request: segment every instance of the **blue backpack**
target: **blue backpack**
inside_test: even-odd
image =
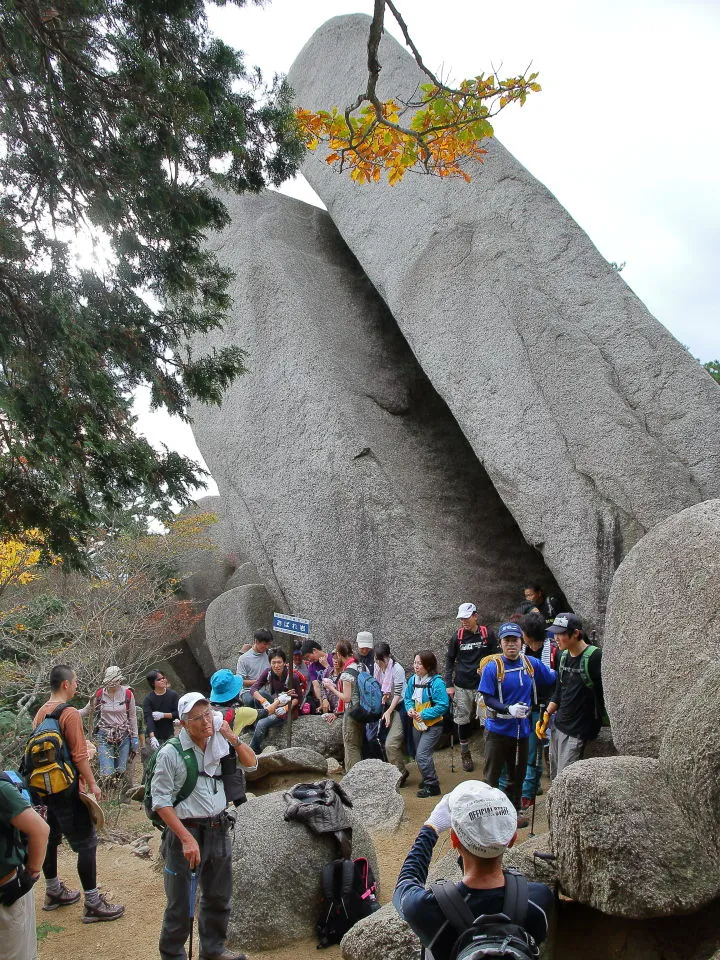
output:
[[[383,711],[382,704],[382,691],[380,683],[367,670],[363,665],[356,668],[350,668],[350,672],[356,675],[349,712],[350,717],[361,723],[370,723],[379,720],[382,716]]]

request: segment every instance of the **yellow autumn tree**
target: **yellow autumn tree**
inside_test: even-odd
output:
[[[43,536],[39,530],[29,530],[19,539],[8,537],[0,539],[0,597],[11,587],[26,585],[42,577],[44,567],[40,564],[41,558],[51,565],[55,565],[61,562],[59,558],[54,556],[43,558]]]
[[[391,186],[398,183],[410,170],[443,177],[459,177],[470,181],[466,168],[468,161],[483,161],[487,151],[483,144],[495,134],[490,120],[511,103],[525,104],[528,95],[541,89],[534,72],[501,80],[496,72],[483,73],[450,87],[427,68],[409,33],[407,25],[392,0],[376,0],[368,41],[368,83],[354,103],[343,109],[336,107],[329,111],[296,110],[297,123],[307,147],[312,150],[326,142],[330,150],[325,162],[337,167],[339,171],[348,170],[351,178],[358,183],[378,182],[385,173]],[[381,101],[376,91],[381,66],[378,53],[386,9],[390,11],[401,28],[406,43],[429,82],[419,86],[416,99],[412,101],[393,100]]]

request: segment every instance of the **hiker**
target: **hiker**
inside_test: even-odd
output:
[[[433,758],[433,752],[441,736],[443,727],[442,720],[449,707],[449,698],[444,682],[437,672],[437,658],[432,650],[422,650],[415,654],[413,663],[414,675],[409,678],[405,690],[404,701],[407,714],[412,721],[417,765],[422,778],[416,795],[420,798],[440,795],[440,786]]]
[[[238,658],[236,673],[243,678],[243,692],[240,698],[244,706],[254,706],[254,699],[251,688],[260,675],[269,668],[268,650],[274,639],[271,631],[264,629],[259,629],[254,632],[252,646]]]
[[[121,669],[113,664],[106,669],[103,679],[103,686],[96,692],[95,697],[79,710],[81,716],[86,716],[92,711],[94,718],[94,727],[100,775],[104,778],[116,777],[119,782],[121,799],[125,799],[125,791],[132,785],[126,773],[131,752],[135,756],[139,751],[139,737],[134,694],[131,688],[123,683],[124,679]]]
[[[125,906],[108,902],[106,896],[100,894],[97,884],[96,856],[97,834],[87,807],[79,798],[79,783],[77,776],[70,790],[62,794],[52,794],[41,800],[30,793],[34,804],[40,802],[47,805],[47,821],[50,828],[47,851],[43,865],[46,888],[43,910],[50,911],[77,903],[82,893],[68,888],[58,877],[57,850],[64,837],[77,856],[77,869],[84,895],[83,923],[115,920],[124,915]],[[73,768],[82,779],[87,792],[93,795],[98,802],[101,798],[101,792],[95,780],[88,758],[88,749],[80,712],[68,703],[77,694],[77,676],[69,665],[55,665],[50,672],[50,698],[37,712],[33,721],[33,728],[52,715],[57,719],[63,739],[69,752]]]
[[[358,650],[356,657],[358,664],[362,664],[372,675],[375,663],[374,652],[374,641],[373,634],[368,631],[361,631],[357,633],[356,641]]]
[[[545,684],[536,675],[536,701],[533,705],[530,717],[530,733],[528,741],[528,758],[525,776],[522,787],[521,806],[522,811],[526,810],[535,802],[535,798],[541,794],[542,756],[538,757],[538,753],[542,748],[542,742],[538,741],[535,728],[544,708],[550,702],[556,683]],[[557,643],[547,635],[544,617],[538,613],[530,613],[520,618],[519,625],[522,631],[523,646],[522,653],[526,656],[540,660],[554,672],[559,658]]]
[[[471,773],[474,768],[469,742],[472,716],[476,708],[477,687],[478,683],[477,669],[481,658],[500,652],[495,634],[484,625],[480,625],[476,605],[466,602],[459,606],[457,617],[461,625],[449,642],[445,665],[445,682],[448,695],[453,698],[454,720],[457,726],[463,770]]]
[[[143,700],[143,710],[147,734],[150,747],[155,751],[174,734],[174,721],[178,720],[177,704],[180,696],[169,687],[169,682],[163,671],[153,670],[148,673],[146,679],[151,691]]]
[[[337,675],[337,682],[329,677],[323,679],[322,686],[329,694],[337,697],[339,702],[337,712],[342,714],[343,722],[344,763],[346,774],[362,758],[361,754],[364,732],[364,724],[353,719],[349,714],[349,708],[353,695],[353,687],[357,680],[358,666],[350,642],[341,639],[337,641],[333,654],[333,669]]]
[[[440,835],[449,828],[451,844],[462,860],[463,877],[460,882],[450,885],[464,901],[472,918],[502,913],[505,905],[505,889],[512,876],[503,872],[502,863],[504,852],[513,845],[517,837],[516,812],[506,794],[480,781],[469,780],[462,783],[438,803],[418,835],[401,869],[393,896],[393,904],[424,945],[426,960],[451,960],[460,931],[448,922],[432,886],[425,888],[432,853]],[[545,940],[554,900],[552,891],[545,884],[528,883],[524,929],[538,945]],[[525,956],[521,952],[512,956]]]
[[[229,724],[235,734],[240,735],[244,730],[254,726],[257,721],[273,715],[281,702],[277,699],[263,708],[243,706],[238,696],[243,688],[243,679],[228,669],[221,669],[213,674],[210,679],[211,687],[209,698],[211,705],[222,712],[225,719]]]
[[[556,617],[551,628],[561,652],[554,693],[536,730],[538,737],[544,739],[549,718],[554,716],[554,727],[550,743],[550,771],[552,780],[558,776],[566,766],[582,758],[586,743],[596,738],[601,728],[604,708],[601,672],[602,651],[598,648],[584,641],[582,621],[574,613],[566,612]]]
[[[273,714],[266,716],[257,722],[251,743],[251,747],[256,753],[260,753],[268,731],[274,726],[284,723],[291,709],[295,718],[298,714],[298,704],[305,692],[305,682],[303,677],[293,670],[291,680],[287,660],[287,655],[282,647],[274,647],[268,653],[269,667],[262,672],[250,689],[257,706],[267,709],[270,704],[276,703],[276,708]]]
[[[190,774],[184,758],[172,743],[165,744],[159,751],[151,783],[152,808],[167,826],[162,835],[161,852],[165,862],[163,875],[167,902],[160,935],[159,948],[162,960],[180,960],[185,957],[185,942],[190,934],[191,922],[189,903],[192,871],[197,871],[201,893],[198,914],[201,960],[247,960],[247,955],[226,949],[225,942],[231,909],[232,871],[230,820],[226,812],[227,800],[219,770],[219,757],[225,753],[225,741],[234,749],[238,764],[246,772],[257,769],[257,759],[251,748],[242,742],[221,717],[216,718],[209,701],[201,693],[191,692],[180,698],[178,706],[181,728],[178,739],[183,750],[192,752],[198,773],[194,787],[186,799],[176,802],[178,794]]]
[[[381,640],[374,645],[374,676],[381,686],[383,697],[383,712],[381,723],[387,731],[384,744],[388,762],[395,765],[401,774],[397,787],[403,787],[409,776],[409,771],[405,763],[404,748],[405,733],[402,715],[405,711],[403,698],[406,684],[405,668],[391,657],[390,646]]]
[[[559,600],[554,597],[550,597],[546,596],[544,590],[539,583],[533,581],[525,585],[524,592],[525,601],[528,603],[541,614],[548,625],[552,623],[553,619],[556,617],[560,610]]]
[[[317,641],[307,638],[301,643],[301,654],[307,671],[308,687],[307,699],[311,706],[311,712],[328,714],[332,711],[331,702],[322,686],[322,679],[331,674],[327,673],[329,663],[328,655],[324,653],[321,646]]]
[[[0,774],[0,939],[3,960],[33,960],[37,955],[36,921],[33,888],[40,876],[48,842],[49,826],[33,808],[21,786],[10,780],[11,774]]]
[[[538,660],[521,655],[522,631],[519,625],[509,621],[502,624],[498,631],[502,653],[489,659],[482,669],[478,689],[487,707],[484,768],[483,777],[490,786],[497,787],[504,767],[507,771],[507,783],[505,790],[517,810],[522,809],[521,794],[527,764],[531,709],[537,699],[536,688],[537,680],[546,685],[554,683],[555,673]],[[516,821],[519,828],[527,826],[528,822],[523,816]]]

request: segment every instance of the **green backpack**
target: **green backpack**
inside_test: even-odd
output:
[[[186,779],[173,803],[173,808],[189,797],[196,785],[199,774],[196,756],[192,748],[184,749],[178,737],[172,737],[164,743],[160,749],[152,754],[148,761],[143,778],[144,791],[143,800],[143,807],[146,814],[155,827],[161,830],[165,829],[167,825],[152,808],[151,783],[160,751],[171,746],[176,749],[183,760],[186,770]]]

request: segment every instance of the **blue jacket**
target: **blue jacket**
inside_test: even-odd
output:
[[[487,731],[513,737],[527,738],[530,734],[530,717],[519,721],[507,715],[507,707],[513,704],[522,703],[532,707],[534,699],[533,679],[526,670],[523,658],[512,661],[502,657],[505,668],[505,674],[502,683],[502,697],[500,697],[496,663],[493,659],[485,666],[478,688],[484,699],[487,706],[502,715],[495,718],[487,717],[485,725]],[[534,673],[536,683],[546,685],[554,682],[557,673],[539,660],[532,658],[531,663]]]
[[[431,702],[431,706],[422,711],[422,719],[426,722],[444,716],[449,708],[449,699],[444,682],[440,674],[434,674],[427,678],[423,678],[419,685],[423,690],[422,702]],[[405,690],[404,700],[406,711],[414,709],[415,705],[413,695],[418,679],[417,675],[413,674],[408,681]],[[425,680],[429,680],[428,686],[423,686]]]

